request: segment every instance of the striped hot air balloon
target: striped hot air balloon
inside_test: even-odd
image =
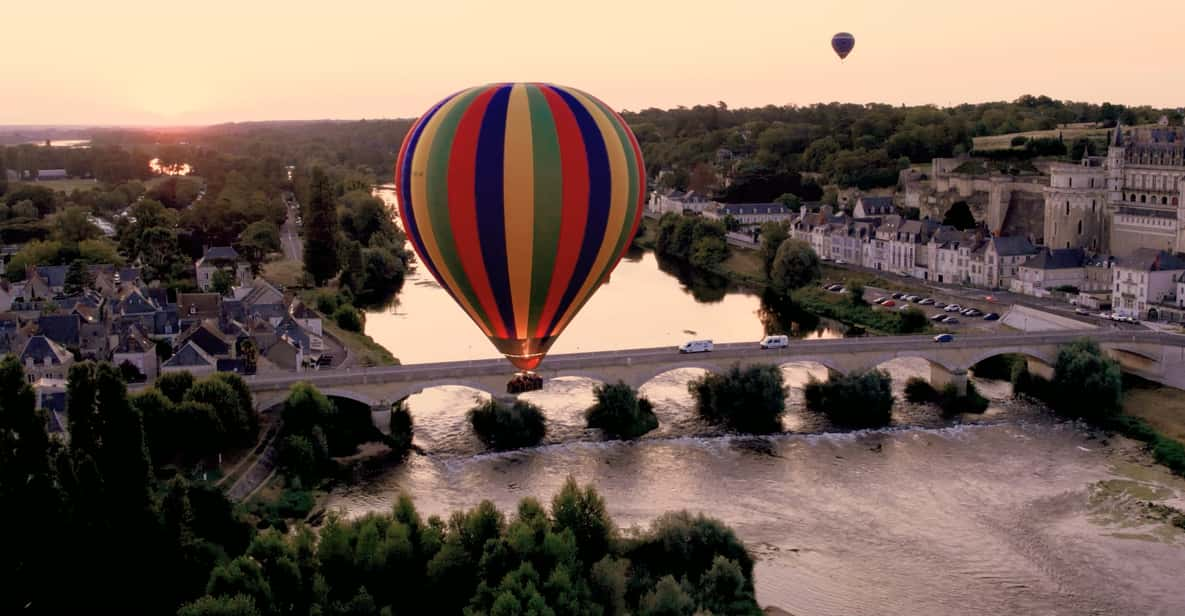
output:
[[[854,47],[855,43],[855,37],[851,34],[846,32],[842,32],[834,35],[831,41],[831,45],[833,49],[837,54],[841,60],[847,57]]]
[[[612,271],[631,242],[641,218],[645,187],[645,169],[637,140],[622,118],[598,99],[572,88],[539,83],[501,83],[472,88],[452,95],[429,109],[414,125],[404,140],[395,169],[400,215],[413,248],[424,265],[506,357],[521,370],[533,370],[566,326]]]

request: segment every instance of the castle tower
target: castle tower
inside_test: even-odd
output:
[[[1078,248],[1097,253],[1105,250],[1108,189],[1108,171],[1101,160],[1084,155],[1080,163],[1054,163],[1050,169],[1050,185],[1043,190],[1045,199],[1044,218],[1044,244],[1051,249]]]

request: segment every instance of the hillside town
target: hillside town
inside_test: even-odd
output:
[[[202,291],[176,293],[176,301],[169,301],[166,289],[145,283],[136,267],[86,266],[81,284],[71,279],[70,266],[29,266],[22,282],[0,282],[0,354],[11,353],[18,357],[38,395],[38,403],[56,416],[64,411],[67,372],[75,361],[109,360],[118,365],[127,382],[150,382],[168,372],[188,372],[200,377],[221,371],[248,375],[260,372],[292,371],[340,365],[346,354],[340,343],[324,333],[320,316],[263,278],[252,276],[250,267],[231,246],[211,247],[193,266]],[[234,286],[224,295],[212,290],[211,280],[217,271],[234,275]]]
[[[1006,290],[1035,297],[1060,299],[1089,310],[1107,310],[1123,317],[1154,321],[1185,322],[1185,209],[1185,130],[1163,121],[1158,126],[1111,129],[1105,157],[1085,153],[1078,162],[1038,161],[1024,172],[995,170],[985,160],[968,157],[934,159],[928,171],[903,170],[897,188],[884,194],[863,194],[857,190],[838,195],[835,203],[802,202],[796,210],[782,203],[720,203],[697,191],[654,190],[647,209],[652,217],[674,212],[731,222],[730,241],[755,243],[762,223],[786,224],[790,238],[807,242],[824,261],[907,276],[934,283]],[[957,205],[973,212],[975,225],[961,229],[943,222],[944,214]]]

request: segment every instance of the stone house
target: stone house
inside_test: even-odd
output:
[[[1178,285],[1185,271],[1185,259],[1171,253],[1141,247],[1126,257],[1119,258],[1112,269],[1113,274],[1112,307],[1117,314],[1144,319],[1157,320],[1161,317],[1159,308],[1179,306]]]
[[[862,196],[857,198],[853,213],[853,218],[870,218],[887,216],[897,214],[897,211],[895,207],[891,196],[887,197]]]
[[[1050,249],[1045,247],[1036,255],[1026,260],[1018,269],[1017,276],[1011,281],[1009,289],[1013,292],[1039,297],[1047,297],[1053,289],[1060,287],[1073,287],[1080,290],[1086,287],[1086,254],[1081,248],[1068,248]]]
[[[34,335],[29,338],[20,352],[18,358],[24,367],[28,381],[34,383],[41,379],[66,379],[68,370],[75,360],[72,354],[59,344],[43,335]]]
[[[160,367],[161,373],[190,371],[195,377],[205,376],[216,372],[217,361],[192,342],[188,342],[182,346],[167,360]]]
[[[159,373],[159,359],[156,353],[155,345],[138,325],[133,324],[118,336],[117,342],[113,349],[112,362],[118,366],[126,362],[135,366],[146,378],[148,382],[154,381]]]
[[[791,219],[793,212],[780,203],[743,203],[739,204],[716,204],[715,208],[705,209],[703,213],[705,218],[722,221],[729,216],[735,219],[742,225],[759,225],[769,222],[781,222]]]
[[[249,285],[253,279],[250,264],[243,260],[233,247],[225,246],[209,247],[202,258],[195,263],[196,278],[198,286],[204,291],[209,291],[213,286],[213,276],[216,271],[228,271],[232,276],[232,286],[238,286]]]

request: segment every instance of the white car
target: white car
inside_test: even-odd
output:
[[[678,349],[680,353],[692,353],[709,352],[713,350],[713,342],[710,340],[692,340],[684,343],[679,346]]]
[[[962,312],[962,307],[957,304],[950,304],[944,308],[944,311],[949,312]]]
[[[769,335],[760,340],[760,347],[763,349],[769,349],[784,348],[788,347],[789,339],[787,335]]]

